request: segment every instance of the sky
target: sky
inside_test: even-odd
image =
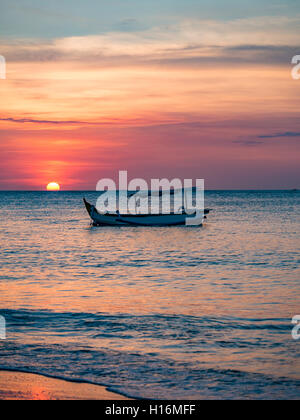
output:
[[[118,178],[119,170],[127,170],[130,178],[205,178],[206,189],[281,189],[300,188],[300,121],[299,117],[300,81],[291,77],[292,57],[300,54],[300,10],[298,0],[252,0],[214,0],[209,2],[200,0],[110,0],[53,0],[47,3],[35,0],[0,0],[0,54],[6,59],[6,80],[0,78],[0,190],[44,190],[48,182],[57,181],[63,190],[94,190],[100,178]]]

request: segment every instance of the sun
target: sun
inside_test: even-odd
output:
[[[47,191],[59,191],[60,189],[60,185],[58,183],[54,182],[50,182],[47,186],[47,188],[46,186]]]

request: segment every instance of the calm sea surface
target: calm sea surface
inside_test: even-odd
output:
[[[109,227],[91,228],[82,201],[83,194],[92,202],[96,201],[97,193],[64,192],[56,193],[0,192],[0,314],[7,319],[7,340],[0,340],[0,367],[107,385],[111,389],[132,397],[165,398],[300,398],[300,341],[293,340],[291,318],[300,313],[300,192],[206,192],[206,206],[214,209],[203,228],[170,227],[166,228],[128,227]]]

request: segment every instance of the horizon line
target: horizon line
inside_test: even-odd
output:
[[[208,188],[204,190],[207,191],[289,191],[287,192],[294,191],[300,191],[300,188],[299,188],[293,187],[295,188]],[[80,190],[72,189],[65,190],[61,189],[58,191],[49,191],[40,189],[38,190],[28,190],[0,189],[0,192],[38,192],[51,193],[74,192],[95,192],[93,193],[106,192],[104,191],[99,191],[95,190],[85,189]],[[130,192],[135,192],[133,191],[140,192],[137,190],[130,190]],[[120,191],[118,188],[116,191]],[[151,189],[147,191],[151,192]],[[169,190],[164,190],[167,191]]]

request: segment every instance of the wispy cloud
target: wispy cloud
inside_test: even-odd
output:
[[[272,134],[267,134],[258,136],[258,138],[262,139],[275,138],[289,138],[300,137],[300,132],[287,131],[285,132],[280,132]]]
[[[262,145],[267,143],[263,140],[274,139],[288,139],[300,137],[300,132],[294,131],[286,131],[284,132],[279,132],[271,134],[268,134],[258,135],[254,137],[250,137],[237,140],[234,140],[233,143],[238,144],[242,146],[257,146]]]
[[[4,121],[8,122],[19,123],[26,124],[24,123],[43,124],[66,125],[104,125],[107,123],[103,122],[89,122],[85,121],[67,120],[42,120],[27,118],[14,118],[8,117],[10,118],[0,118],[0,121]]]
[[[263,17],[222,21],[191,19],[184,19],[177,24],[152,28],[147,30],[134,31],[133,28],[136,23],[134,19],[128,19],[123,22],[125,27],[133,25],[132,31],[117,30],[103,34],[49,39],[27,39],[3,40],[0,44],[0,51],[9,61],[26,62],[65,61],[86,61],[104,65],[120,66],[126,64],[144,65],[148,63],[153,64],[190,65],[194,63],[233,62],[273,63],[289,63],[292,55],[298,51],[300,46],[298,34],[293,28],[300,25],[300,14],[293,17]]]

